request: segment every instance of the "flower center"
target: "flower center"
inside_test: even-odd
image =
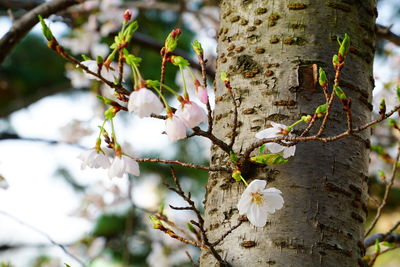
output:
[[[259,192],[253,192],[255,193],[251,193],[251,201],[257,203],[255,204],[260,205],[262,204],[264,200],[263,195]]]

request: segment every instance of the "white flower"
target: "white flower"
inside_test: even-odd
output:
[[[132,92],[130,96],[128,104],[128,108],[129,112],[133,112],[141,118],[145,117],[149,117],[152,113],[157,114],[161,113],[164,108],[163,105],[157,96],[150,90],[145,88],[140,89]]]
[[[74,70],[67,70],[66,73],[66,77],[70,79],[72,87],[75,88],[85,88],[90,87],[91,83],[91,82],[84,73],[79,70],[78,70],[72,69]]]
[[[128,157],[124,155],[120,157],[116,156],[111,164],[111,165],[109,169],[108,174],[110,178],[117,177],[122,178],[123,174],[126,172],[139,177],[140,173],[139,166],[137,162],[131,158]]]
[[[256,133],[255,137],[259,139],[272,138],[274,138],[284,136],[284,131],[286,131],[287,127],[286,125],[271,122],[272,127],[261,131],[257,133]],[[283,151],[283,156],[284,158],[288,158],[292,156],[294,156],[296,147],[295,146],[295,145],[289,147],[280,145],[281,144],[273,143],[266,143],[265,146],[271,153],[279,153]],[[291,136],[290,133],[289,136]]]
[[[8,190],[9,184],[5,178],[1,175],[0,176],[0,188],[6,190],[7,188]]]
[[[237,205],[240,215],[246,215],[250,222],[252,224],[257,227],[262,227],[266,225],[267,219],[268,214],[272,214],[283,207],[284,201],[281,195],[282,193],[281,191],[273,187],[271,188],[265,189],[266,181],[262,180],[253,180],[248,186],[243,193]]]
[[[81,161],[82,160],[81,168],[82,170],[86,168],[86,167],[93,168],[108,168],[110,165],[110,161],[107,156],[101,153],[97,153],[96,149],[93,149],[82,152],[78,157]]]
[[[177,110],[175,114],[184,122],[187,128],[193,128],[197,126],[201,123],[206,120],[207,117],[205,111],[199,106],[195,103],[190,101],[189,102],[184,104],[182,108],[182,109]]]
[[[186,127],[184,123],[180,118],[175,115],[171,116],[173,117],[168,117],[166,121],[166,132],[168,136],[170,141],[174,141],[185,138],[186,136]]]
[[[118,75],[118,71],[116,69],[112,70],[113,69],[107,69],[107,68],[103,66],[100,73],[102,77],[111,82],[113,82]],[[85,60],[87,61],[82,61],[81,64],[85,66],[91,71],[97,74],[98,74],[98,67],[99,69],[97,62],[93,60]],[[91,74],[85,73],[87,78],[92,79],[101,80],[95,76]]]

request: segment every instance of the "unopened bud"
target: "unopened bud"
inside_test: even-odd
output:
[[[382,99],[379,106],[379,113],[381,116],[385,115],[386,111],[386,104],[384,99]]]
[[[196,40],[192,43],[192,47],[197,55],[203,55],[204,52],[200,42],[199,42]]]
[[[302,116],[301,119],[303,122],[310,122],[312,120],[312,116],[310,115],[306,115],[308,116]]]
[[[228,74],[226,72],[222,71],[221,72],[220,77],[223,82],[225,83],[230,81],[229,78]]]
[[[332,63],[335,69],[339,66],[339,59],[337,55],[334,55],[332,59]]]
[[[347,97],[343,90],[338,86],[334,86],[334,91],[337,96],[340,100],[346,100],[347,98]]]
[[[340,46],[338,54],[339,61],[342,62],[345,58],[349,50],[350,46],[350,38],[348,34],[346,32],[343,40],[340,44]]]
[[[48,41],[50,41],[54,39],[54,37],[50,29],[46,24],[44,20],[41,15],[38,15],[38,18],[42,26],[42,30],[43,34]]]
[[[178,39],[181,33],[181,31],[179,28],[174,30],[168,35],[167,39],[166,37],[165,46],[166,52],[171,52],[175,49],[177,45]]]
[[[318,106],[315,112],[317,114],[318,118],[321,118],[323,115],[324,114],[326,113],[327,105],[328,104],[324,104],[319,106]]]
[[[150,219],[153,225],[154,230],[155,229],[159,229],[163,228],[162,222],[156,217],[154,216],[149,216]]]
[[[237,182],[241,181],[242,178],[241,173],[239,170],[235,170],[232,174],[232,178]]]
[[[190,65],[188,61],[182,57],[180,56],[171,56],[171,63],[176,66],[183,67],[188,66]]]
[[[321,87],[326,88],[328,85],[328,81],[326,75],[326,74],[322,68],[320,66],[319,71],[319,83]]]
[[[124,12],[123,17],[125,21],[127,21],[131,20],[132,16],[132,11],[128,9]]]

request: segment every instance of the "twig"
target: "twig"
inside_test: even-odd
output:
[[[195,263],[193,259],[187,250],[186,252],[185,250],[185,253],[189,259],[189,260],[192,264],[194,267],[198,267],[199,265]]]
[[[395,162],[394,162],[392,171],[391,178],[389,182],[386,186],[386,187],[383,199],[380,206],[378,208],[376,215],[374,219],[367,230],[365,234],[365,236],[369,236],[367,235],[372,231],[380,217],[382,213],[383,208],[386,206],[387,200],[391,189],[394,183],[394,181],[398,167],[397,164],[399,160],[400,156],[400,146],[399,146]]]
[[[383,116],[377,119],[356,128],[353,128],[351,132],[352,134],[347,130],[337,135],[329,137],[320,137],[316,135],[304,137],[305,136],[295,137],[283,136],[279,137],[262,139],[253,143],[244,151],[243,156],[246,160],[249,158],[252,151],[253,151],[262,145],[268,143],[276,143],[280,141],[290,141],[295,143],[300,142],[313,141],[330,142],[335,141],[362,131],[372,126],[381,122],[391,116],[396,112],[400,110],[400,105],[396,105],[391,111],[387,113]],[[290,146],[293,144],[286,144],[282,143],[280,145]]]
[[[85,266],[85,263],[80,259],[76,256],[72,254],[67,250],[65,246],[57,242],[53,239],[46,233],[39,229],[31,225],[4,211],[1,211],[0,209],[0,214],[9,218],[24,226],[41,235],[48,239],[50,243],[54,245],[59,247],[64,253],[72,258],[81,264],[81,266]]]
[[[387,27],[377,24],[376,27],[376,33],[378,38],[385,39],[399,46],[400,46],[400,36],[395,34],[391,31],[391,27]]]
[[[173,164],[191,168],[204,170],[209,171],[220,171],[229,172],[233,171],[229,168],[223,167],[209,167],[201,165],[194,164],[188,163],[183,162],[178,160],[165,160],[157,158],[135,158],[128,155],[125,155],[133,159],[138,162],[156,162],[168,164]]]
[[[11,28],[4,36],[0,41],[0,63],[2,63],[7,55],[9,54],[14,47],[38,22],[38,15],[42,15],[43,19],[47,17],[71,6],[82,2],[82,0],[55,0],[53,1],[46,2],[36,7],[28,12],[15,22]]]
[[[171,190],[175,192],[180,196],[188,203],[191,208],[191,209],[196,215],[198,221],[191,221],[191,223],[195,225],[199,228],[201,235],[202,240],[202,244],[204,244],[204,247],[208,249],[215,258],[221,265],[222,266],[227,266],[227,264],[222,258],[216,250],[213,245],[208,239],[204,225],[204,220],[200,212],[197,208],[194,202],[191,198],[191,194],[190,193],[186,195],[184,191],[182,189],[178,179],[176,173],[175,169],[171,167],[171,172],[173,180],[176,186],[176,188],[171,188],[173,187],[167,185],[167,187]]]

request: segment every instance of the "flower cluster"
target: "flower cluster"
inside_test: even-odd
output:
[[[140,175],[139,165],[135,160],[125,155],[116,155],[111,163],[110,160],[100,149],[94,149],[88,150],[81,153],[78,157],[82,162],[81,169],[85,169],[86,167],[93,168],[99,168],[108,169],[108,174],[109,178],[119,177],[120,179],[125,173],[129,173],[136,176]]]

